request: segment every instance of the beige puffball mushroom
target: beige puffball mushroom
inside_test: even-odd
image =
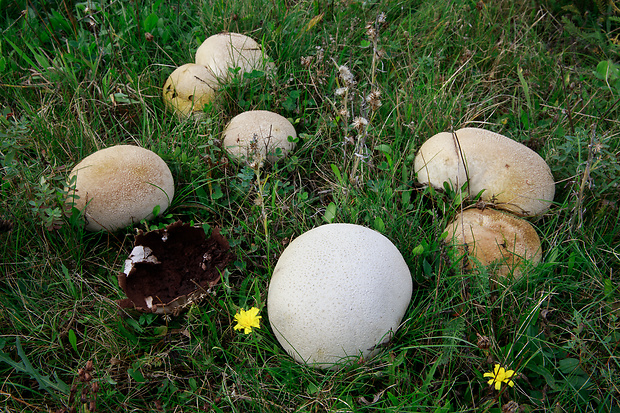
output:
[[[485,266],[493,264],[495,274],[502,277],[507,277],[511,275],[516,279],[521,277],[527,261],[535,265],[540,262],[542,255],[540,239],[532,225],[527,221],[511,214],[493,210],[488,208],[482,210],[474,208],[468,209],[457,215],[451,223],[446,227],[447,235],[446,242],[457,248],[459,255],[467,254],[467,268],[471,269],[476,267],[478,263]]]
[[[428,139],[420,148],[413,164],[419,181],[442,189],[444,182],[448,182],[452,188],[458,191],[469,179],[469,195],[473,197],[483,190],[482,200],[494,203],[497,207],[522,216],[530,216],[542,214],[548,210],[554,197],[555,191],[554,179],[548,165],[536,152],[517,142],[500,134],[476,128],[463,128],[452,133],[444,131]]]
[[[293,240],[286,248],[277,262],[269,285],[267,306],[270,324],[280,344],[296,361],[316,367],[333,369],[348,363],[372,357],[387,343],[398,328],[409,304],[412,292],[412,279],[407,265],[397,248],[384,235],[365,227],[352,224],[327,224],[308,231]]]
[[[243,160],[251,165],[261,165],[265,158],[272,163],[285,156],[294,149],[295,143],[289,140],[289,136],[295,139],[297,135],[294,127],[285,117],[273,112],[261,110],[244,112],[234,117],[228,124],[223,133],[223,141],[222,145],[236,160]]]
[[[163,98],[166,105],[181,117],[186,117],[194,113],[198,114],[202,112],[204,105],[212,101],[219,86],[217,79],[205,66],[189,63],[179,67],[169,76],[164,85],[163,90]]]
[[[233,75],[229,69],[240,68],[241,74],[255,70],[261,70],[267,72],[274,70],[274,65],[263,52],[260,45],[253,39],[242,34],[226,32],[211,36],[205,40],[197,50],[195,58],[196,63],[205,67],[218,79],[224,82],[231,78]]]
[[[163,213],[168,207],[174,195],[174,183],[172,175],[166,163],[155,153],[147,149],[131,145],[117,145],[100,150],[86,157],[75,166],[69,176],[69,182],[75,182],[69,192],[69,197],[76,195],[80,198],[74,198],[74,206],[83,212],[87,230],[92,231],[104,230],[113,231],[145,219],[153,219],[153,209],[159,206],[159,214]]]

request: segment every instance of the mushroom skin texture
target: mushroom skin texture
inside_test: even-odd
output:
[[[223,141],[222,145],[233,158],[239,161],[244,161],[253,166],[260,165],[266,160],[272,163],[285,156],[294,149],[296,143],[289,141],[288,137],[296,138],[297,134],[294,127],[288,119],[276,113],[262,110],[243,112],[233,118],[226,127],[223,133]]]
[[[444,232],[447,232],[446,242],[457,250],[459,257],[467,254],[466,261],[466,268],[470,270],[476,268],[478,264],[485,266],[493,265],[493,273],[499,277],[512,277],[516,280],[524,276],[523,271],[527,262],[534,265],[539,263],[542,256],[541,243],[536,231],[530,223],[509,213],[505,213],[488,208],[481,210],[473,207],[460,213],[447,226]]]
[[[264,71],[268,73],[274,70],[275,66],[263,52],[260,45],[253,39],[245,35],[237,33],[226,32],[213,35],[206,39],[196,51],[195,60],[196,64],[204,66],[218,79],[224,82],[230,80],[234,75],[229,69],[240,68],[240,74],[251,72],[256,69]]]
[[[159,205],[159,214],[163,213],[168,207],[174,195],[174,181],[170,170],[164,161],[155,153],[147,149],[131,145],[118,145],[99,150],[86,157],[73,168],[69,176],[69,182],[75,182],[67,191],[75,207],[83,212],[87,230],[92,231],[106,230],[111,232],[141,221],[153,218],[153,209]]]
[[[446,181],[456,192],[469,180],[468,190],[470,197],[474,197],[482,191],[481,200],[495,204],[496,208],[504,209],[521,216],[532,216],[542,214],[548,210],[554,197],[555,191],[554,179],[547,163],[533,150],[503,135],[477,128],[462,128],[453,133],[443,132],[435,135],[427,140],[420,148],[414,162],[414,167],[418,181],[441,189]]]
[[[321,368],[336,369],[346,364],[373,357],[379,350],[387,344],[399,326],[409,304],[412,292],[412,279],[407,264],[398,250],[386,237],[375,231],[359,225],[338,223],[320,226],[304,233],[291,242],[284,251],[276,264],[269,287],[267,308],[271,327],[283,348],[298,362]]]
[[[192,63],[188,63],[177,68],[167,79],[163,87],[163,99],[167,107],[174,111],[181,118],[194,114],[199,116],[202,112],[205,105],[212,101],[219,86],[218,81],[208,69],[203,66]]]

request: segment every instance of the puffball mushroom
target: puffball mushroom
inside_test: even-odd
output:
[[[181,117],[186,117],[194,113],[199,113],[203,110],[204,106],[213,100],[219,84],[213,73],[204,66],[192,63],[188,63],[179,67],[169,76],[164,85],[163,90],[163,99],[167,107],[173,110]]]
[[[388,341],[399,326],[411,299],[412,289],[412,279],[407,265],[399,251],[386,237],[375,231],[359,225],[338,223],[320,226],[304,233],[291,242],[283,252],[276,265],[269,285],[267,306],[270,324],[278,340],[287,352],[299,362],[322,368],[335,369],[344,363],[371,358]]]
[[[446,226],[447,235],[446,242],[457,249],[460,256],[467,254],[466,260],[468,269],[476,268],[478,264],[486,266],[494,264],[493,272],[498,276],[503,277],[513,276],[516,280],[523,275],[523,269],[528,261],[535,266],[540,262],[542,255],[540,239],[532,225],[527,221],[511,214],[498,211],[487,208],[482,210],[474,208],[466,210],[459,214]]]
[[[297,134],[294,127],[285,117],[273,112],[261,110],[243,112],[232,119],[223,132],[223,146],[236,160],[244,160],[250,164],[260,164],[266,159],[272,163],[285,156],[294,149],[295,145],[288,137],[296,138]]]
[[[155,153],[147,149],[131,145],[117,145],[100,150],[86,157],[75,166],[69,176],[69,182],[75,182],[69,190],[69,197],[73,199],[74,206],[83,212],[87,230],[92,231],[104,230],[113,231],[145,219],[151,219],[155,208],[159,206],[159,214],[163,213],[168,207],[174,195],[174,182],[170,170],[164,161]]]
[[[211,36],[205,40],[197,50],[195,58],[196,63],[206,67],[215,77],[221,81],[228,81],[233,75],[229,69],[240,68],[241,74],[255,70],[261,70],[267,72],[272,71],[275,67],[273,63],[268,61],[268,57],[263,52],[260,45],[253,39],[242,34],[226,32]]]
[[[420,148],[414,162],[414,167],[419,182],[442,188],[445,181],[457,192],[469,179],[468,190],[470,196],[475,196],[482,191],[482,200],[494,203],[497,207],[522,216],[530,216],[542,214],[548,210],[554,197],[555,189],[554,179],[546,162],[535,152],[524,145],[502,135],[477,128],[462,128],[453,133],[443,132],[435,135],[427,140]]]

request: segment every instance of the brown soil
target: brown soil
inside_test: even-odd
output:
[[[129,299],[119,301],[121,307],[149,311],[154,311],[159,307],[167,305],[179,297],[204,293],[219,282],[221,272],[231,260],[233,256],[229,250],[229,244],[225,238],[219,234],[219,230],[215,229],[210,237],[206,238],[204,231],[201,227],[190,226],[179,221],[170,225],[164,229],[146,232],[139,231],[135,238],[134,246],[149,247],[159,263],[137,262],[133,263],[133,267],[127,276],[123,272],[118,275],[119,284]],[[152,297],[152,308],[148,309],[146,297]],[[180,300],[182,305],[185,300]]]

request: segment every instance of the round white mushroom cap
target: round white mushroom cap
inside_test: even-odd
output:
[[[435,135],[427,140],[420,148],[414,162],[414,167],[419,182],[442,188],[445,181],[457,192],[469,179],[468,190],[472,197],[484,190],[481,197],[485,201],[495,203],[497,207],[524,216],[540,215],[548,210],[555,195],[555,184],[549,166],[538,154],[524,145],[502,135],[477,128],[462,128],[453,133],[443,132]]]
[[[466,210],[459,214],[446,227],[447,234],[446,242],[456,248],[460,257],[467,252],[467,269],[477,268],[478,265],[489,266],[491,273],[504,277],[521,278],[528,262],[533,265],[539,264],[542,256],[541,243],[535,229],[528,221],[518,218],[511,214],[493,210],[489,208],[482,210],[474,208]]]
[[[215,76],[218,80],[225,81],[229,79],[234,75],[229,69],[240,68],[240,73],[252,72],[254,69],[269,72],[273,70],[275,66],[263,52],[260,45],[253,39],[242,34],[226,32],[211,36],[205,40],[197,50],[195,60],[197,64],[207,67]]]
[[[170,170],[164,161],[155,153],[147,149],[131,145],[117,145],[100,150],[86,157],[75,166],[69,176],[69,181],[74,184],[69,191],[69,198],[75,194],[78,198],[74,198],[74,206],[83,212],[87,230],[92,231],[104,230],[113,231],[143,220],[153,218],[153,210],[159,205],[159,214],[163,213],[168,207],[174,195],[174,182]]]
[[[194,113],[199,113],[203,110],[204,106],[214,99],[215,93],[219,86],[218,82],[214,75],[208,69],[203,66],[192,63],[188,63],[179,67],[169,76],[164,85],[163,90],[163,98],[166,105],[177,113],[180,117],[186,117]]]
[[[288,119],[276,113],[262,110],[243,112],[232,119],[223,132],[223,146],[236,160],[243,160],[251,165],[260,164],[266,159],[272,163],[285,156],[294,149],[295,145],[289,138],[296,138],[297,134],[294,127]]]
[[[336,368],[349,361],[370,358],[378,352],[383,343],[387,343],[399,326],[409,304],[412,292],[412,279],[407,265],[399,251],[386,237],[375,231],[362,226],[351,224],[327,224],[308,231],[291,242],[283,252],[277,263],[269,286],[267,307],[271,326],[278,340],[285,350],[298,361],[322,368]]]

